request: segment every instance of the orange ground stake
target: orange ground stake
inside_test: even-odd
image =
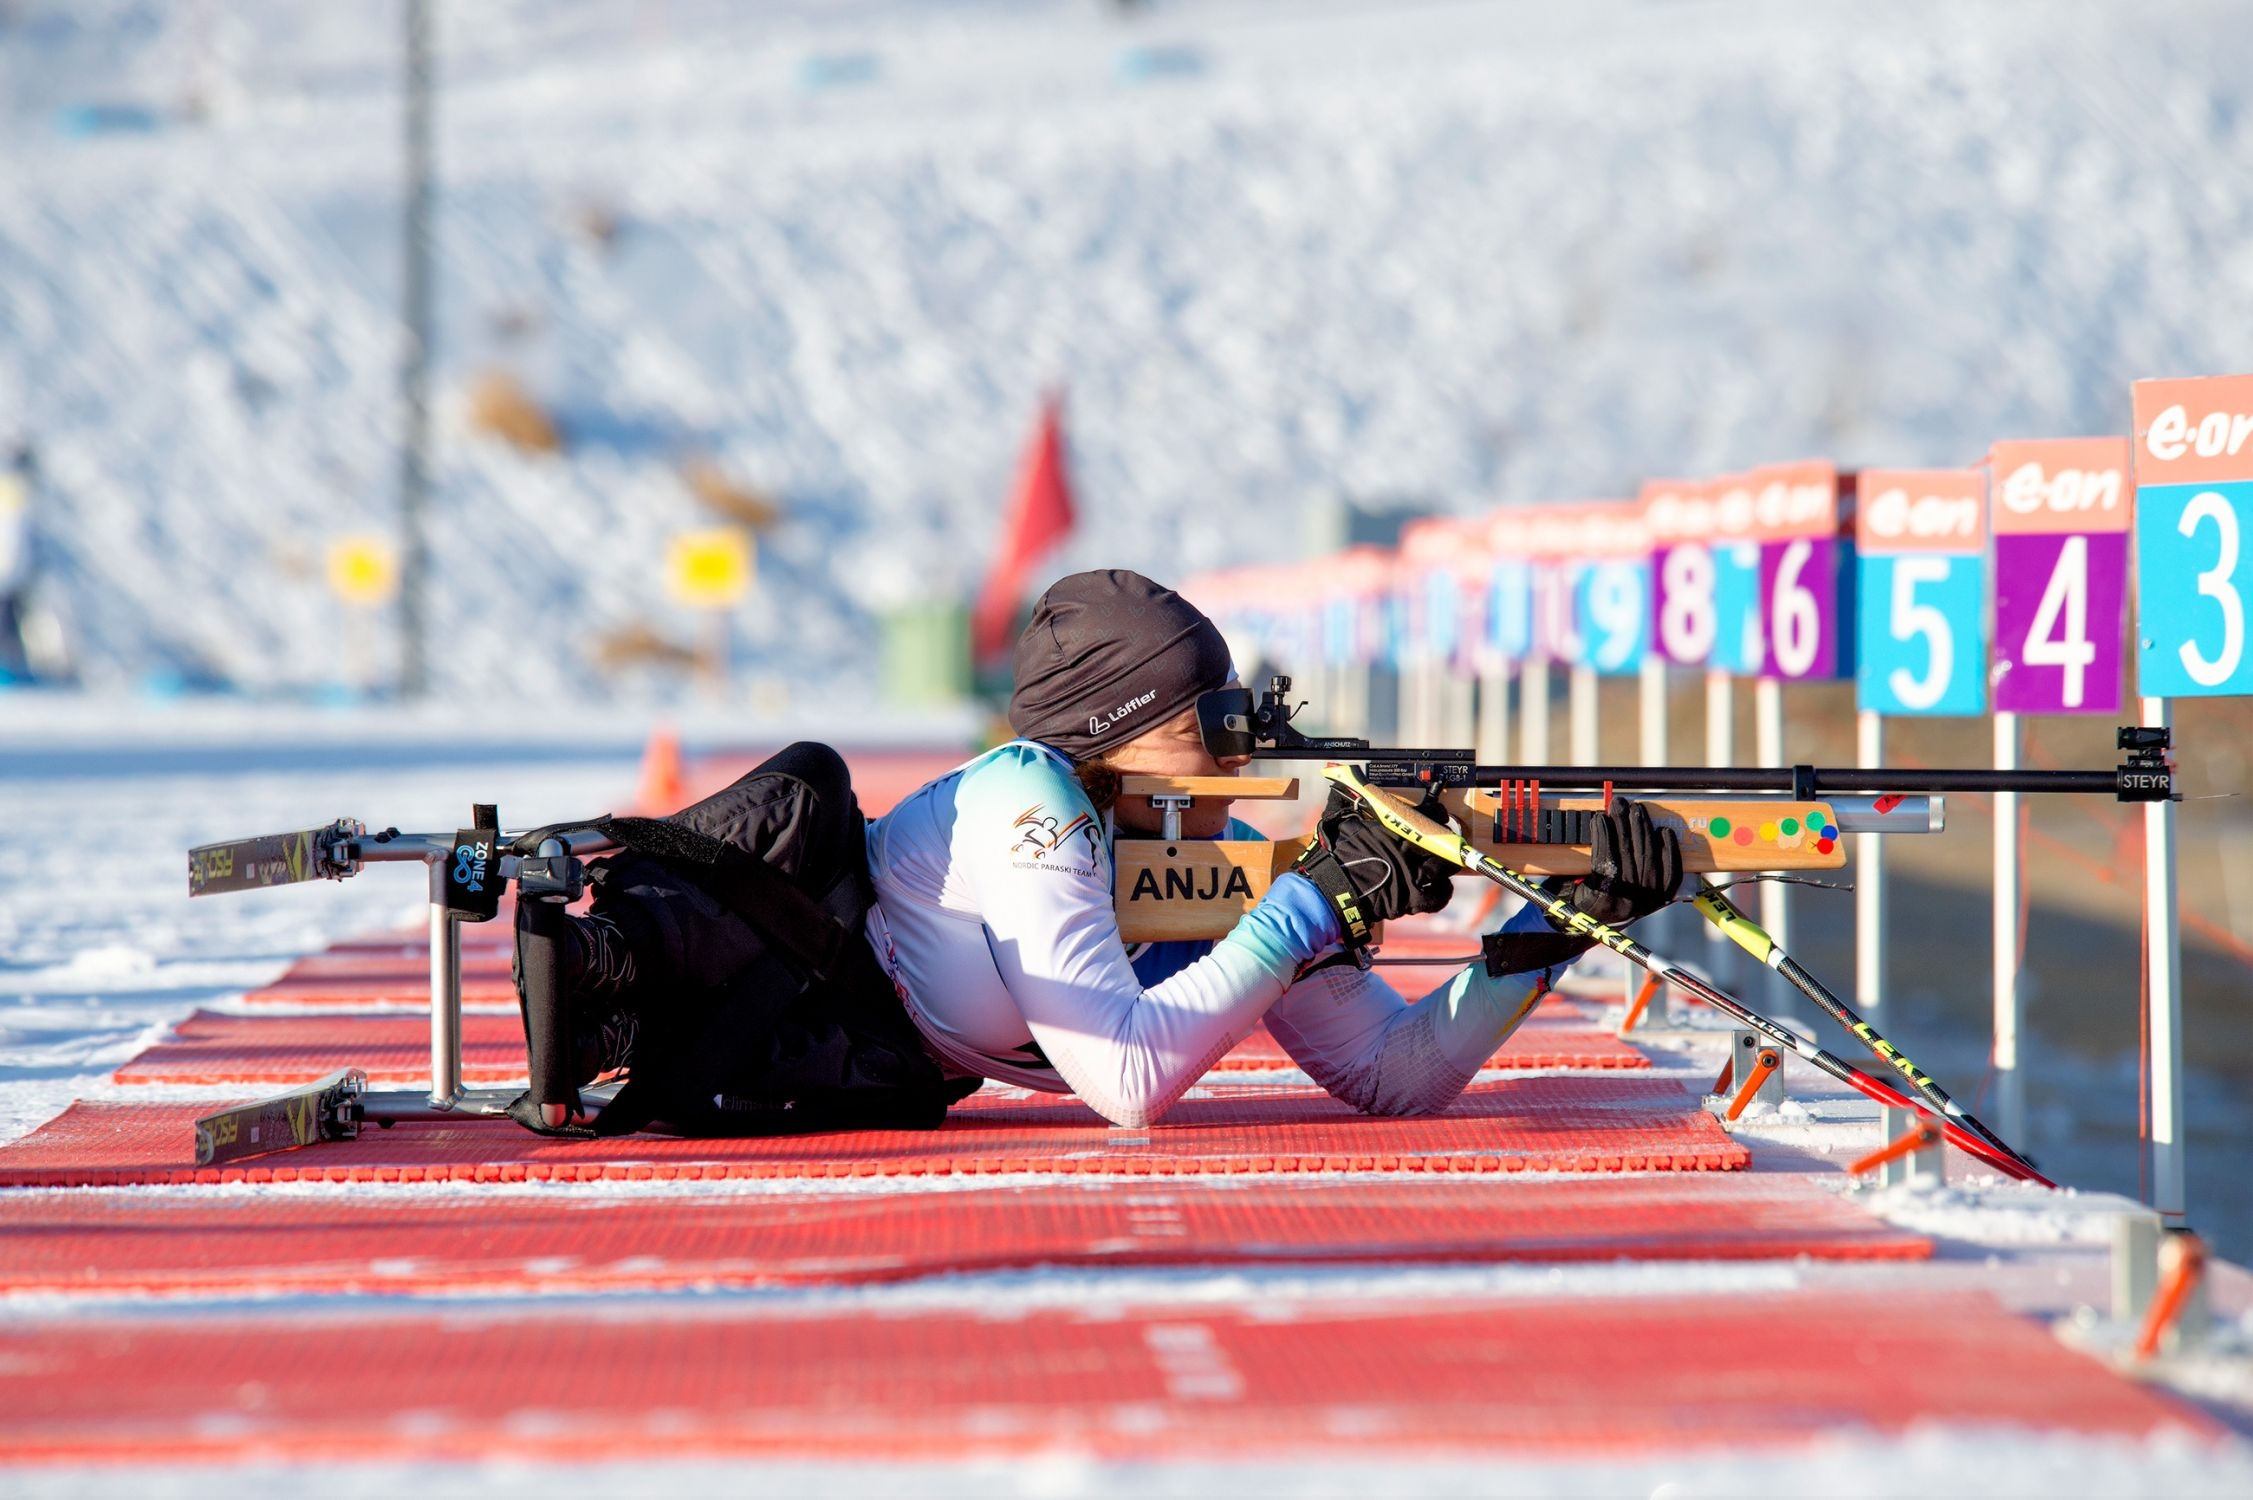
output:
[[[1648,975],[1628,1010],[1619,1028],[1619,1035],[1624,1036],[1638,1025],[1651,1001],[1662,991],[1662,981],[1655,975]]]
[[[1929,1121],[1920,1120],[1911,1130],[1848,1167],[1849,1176],[1862,1176],[1891,1162],[1934,1145],[1942,1139],[1941,1134]]]
[[[2147,1360],[2154,1356],[2165,1333],[2178,1319],[2191,1292],[2203,1274],[2207,1254],[2202,1242],[2193,1233],[2167,1235],[2160,1248],[2161,1281],[2141,1327],[2135,1348],[2137,1358]]]
[[[1759,1053],[1756,1063],[1739,1087],[1726,1112],[1725,1118],[1733,1121],[1738,1118],[1764,1083],[1781,1065],[1780,1053],[1775,1048],[1763,1048]]]
[[[663,815],[679,807],[685,796],[681,748],[678,736],[669,726],[660,725],[653,729],[645,748],[636,798],[637,810],[651,816]]]

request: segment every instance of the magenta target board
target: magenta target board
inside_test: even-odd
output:
[[[2022,714],[2118,714],[2122,704],[2122,647],[2129,536],[2133,517],[2129,443],[2125,437],[1998,442],[1990,453],[1990,513],[1994,535],[1996,596],[1993,678],[1995,711]]]
[[[1716,547],[1718,520],[1710,486],[1696,481],[1662,480],[1645,483],[1642,490],[1643,523],[1650,547],[1651,613],[1649,636],[1652,650],[1666,661],[1683,666],[1705,666],[1714,654],[1719,634]]]
[[[1759,620],[1763,648],[1759,675],[1788,680],[1825,679],[1851,674],[1854,650],[1851,613],[1843,608],[1841,583],[1853,563],[1852,547],[1841,540],[1838,473],[1832,463],[1815,461],[1765,466],[1730,482],[1721,499],[1724,515],[1739,504],[1750,504],[1750,532],[1759,539]]]

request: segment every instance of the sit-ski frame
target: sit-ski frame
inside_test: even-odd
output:
[[[364,1071],[348,1068],[286,1094],[234,1107],[197,1120],[197,1162],[203,1165],[324,1140],[354,1138],[362,1124],[506,1117],[519,1089],[464,1087],[462,1080],[461,924],[491,919],[503,889],[531,885],[542,897],[575,897],[582,887],[581,859],[617,849],[616,841],[590,828],[551,833],[532,857],[503,852],[513,837],[490,827],[448,835],[366,831],[358,821],[342,819],[323,829],[198,847],[190,852],[190,895],[197,896],[313,880],[351,878],[369,863],[424,863],[428,873],[430,1082],[428,1090],[368,1088]],[[592,1117],[608,1099],[608,1089],[582,1091],[583,1112]]]

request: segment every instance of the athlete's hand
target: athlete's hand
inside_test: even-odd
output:
[[[1568,899],[1575,909],[1613,929],[1656,911],[1673,902],[1682,883],[1683,865],[1679,835],[1674,829],[1657,827],[1644,804],[1615,796],[1609,810],[1598,815],[1593,822],[1591,873],[1571,886]]]
[[[1341,788],[1334,788],[1311,843],[1292,868],[1312,880],[1338,915],[1342,938],[1350,949],[1363,945],[1372,924],[1411,914],[1435,912],[1447,906],[1459,866],[1396,837],[1362,809],[1356,799]],[[1416,811],[1444,825],[1449,818],[1435,796],[1428,795]]]

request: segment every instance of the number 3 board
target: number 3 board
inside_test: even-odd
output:
[[[2246,651],[2247,554],[2243,525],[2253,518],[2253,376],[2137,381],[2134,386],[2135,529],[2138,614],[2136,635],[2139,691],[2147,697],[2223,696],[2253,693],[2253,663]]]

